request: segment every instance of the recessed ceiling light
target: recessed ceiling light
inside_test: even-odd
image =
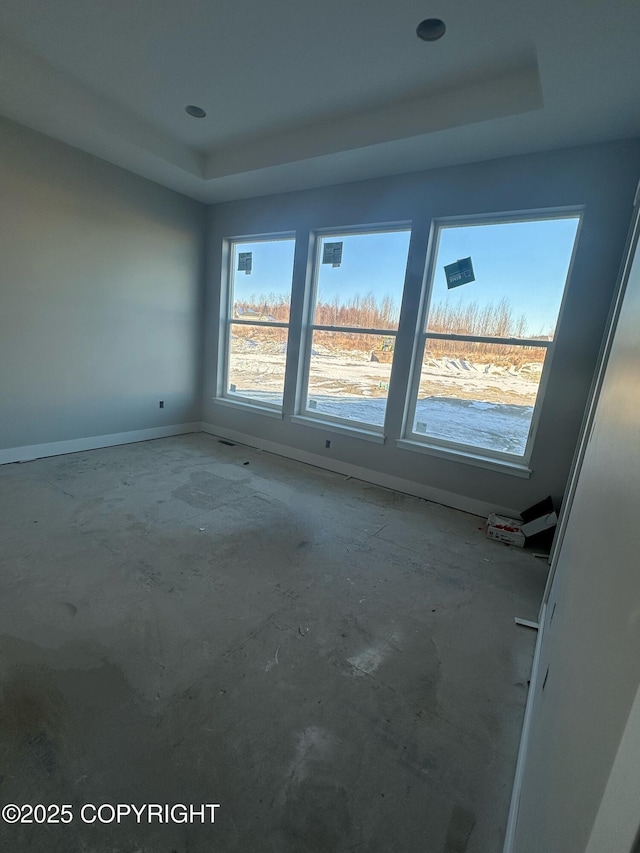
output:
[[[416,31],[419,38],[426,41],[435,41],[441,38],[446,33],[446,24],[440,19],[434,18],[430,18],[422,21],[418,26]]]
[[[189,105],[185,107],[185,111],[191,116],[197,118],[203,118],[207,116],[205,110],[198,106],[194,105]]]

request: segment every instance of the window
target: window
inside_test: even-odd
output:
[[[290,236],[231,242],[229,256],[230,267],[228,279],[226,354],[224,361],[223,395],[229,399],[281,410],[283,401],[295,240]]]
[[[367,429],[382,433],[406,269],[410,232],[405,228],[326,234],[317,237],[313,290],[309,308],[309,331],[306,347],[304,390],[300,411],[304,416]]]
[[[556,329],[579,222],[578,214],[541,218],[514,218],[437,224],[414,359],[414,369],[406,415],[405,437],[439,448],[522,463],[530,458],[536,415],[549,366]]]

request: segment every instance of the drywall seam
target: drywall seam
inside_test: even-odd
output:
[[[39,458],[55,456],[131,443],[201,431],[201,424],[196,422],[102,435],[27,446],[9,448],[0,451],[0,465],[5,464],[30,461]]]
[[[476,515],[486,517],[491,511],[510,516],[518,516],[517,512],[510,508],[497,507],[485,501],[467,497],[349,463],[315,454],[239,432],[203,422],[202,430],[211,435],[227,439],[297,461],[342,474],[380,486],[418,497]]]

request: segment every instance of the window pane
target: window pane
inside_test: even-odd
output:
[[[256,322],[271,321],[288,322],[294,258],[295,239],[287,239],[234,243],[231,260],[232,268],[232,292],[233,318],[249,320]],[[250,269],[238,269],[239,265]]]
[[[543,348],[435,340],[427,339],[422,368],[413,431],[426,436],[469,445],[488,450],[524,455],[546,352]]]
[[[410,230],[326,236],[320,240],[317,279],[317,294],[314,319],[316,325],[346,326],[381,329],[397,329],[409,248]],[[336,262],[330,263],[332,256]],[[331,250],[337,246],[336,253]]]
[[[383,427],[388,392],[395,339],[382,336],[319,331],[315,331],[313,335],[307,403],[308,412],[337,417],[375,426]]]
[[[553,338],[577,230],[579,218],[570,218],[447,227],[441,227],[427,327],[429,331],[486,336]],[[470,257],[476,280],[448,289],[444,267]]]
[[[282,405],[283,397],[288,330],[257,325],[253,326],[232,324],[230,326],[230,345],[228,391],[259,401]]]

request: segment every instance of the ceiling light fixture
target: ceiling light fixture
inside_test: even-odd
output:
[[[185,107],[185,111],[191,116],[195,118],[203,118],[207,116],[205,110],[198,106],[194,105],[189,105]]]
[[[440,19],[434,18],[430,18],[422,21],[418,26],[416,31],[419,38],[425,41],[435,41],[441,38],[446,33],[446,24]]]

